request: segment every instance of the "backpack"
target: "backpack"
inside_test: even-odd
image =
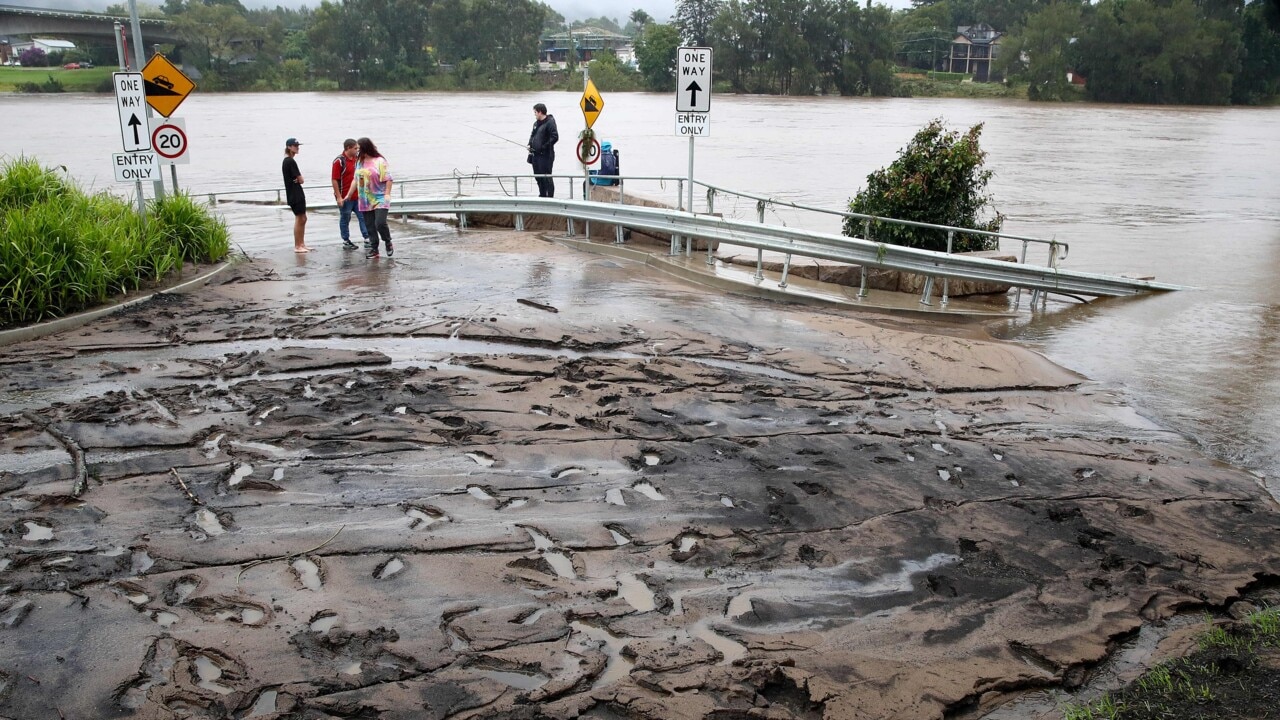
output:
[[[597,174],[600,176],[598,184],[605,185],[616,185],[619,181],[617,177],[620,173],[620,163],[617,149],[607,153],[603,153],[601,159],[601,166]]]
[[[347,167],[347,162],[345,154],[341,154],[335,158],[335,162],[339,163],[340,168],[339,179],[339,185],[341,188],[342,181],[345,176],[345,172]]]

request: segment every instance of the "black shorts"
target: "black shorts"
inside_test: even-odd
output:
[[[305,196],[300,193],[290,193],[287,198],[288,205],[295,216],[306,215],[306,203]]]

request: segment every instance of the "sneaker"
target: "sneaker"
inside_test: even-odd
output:
[[[343,240],[343,245],[344,249],[350,250],[357,249],[357,245],[349,240]]]
[[[366,252],[365,258],[375,259],[379,258],[379,254],[377,250],[373,249]]]
[[[393,256],[394,250],[393,245],[389,240],[386,244],[386,253],[388,257]]]

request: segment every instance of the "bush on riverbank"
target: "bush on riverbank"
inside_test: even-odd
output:
[[[873,216],[994,232],[999,230],[1004,219],[998,212],[990,219],[982,218],[991,201],[986,188],[992,172],[983,168],[986,154],[979,145],[982,123],[971,127],[964,135],[946,130],[941,119],[935,119],[919,131],[894,162],[867,176],[867,186],[850,201],[849,212]],[[936,251],[947,251],[947,233],[943,230],[877,222],[871,229],[872,238],[883,243]],[[993,249],[998,245],[994,237],[956,233],[951,251],[965,252]],[[863,220],[850,217],[844,221],[844,234],[852,238],[863,234]]]
[[[182,194],[150,203],[146,225],[140,222],[133,204],[107,193],[87,194],[53,170],[41,167],[34,159],[19,157],[0,166],[0,326],[25,324],[72,313],[161,280],[188,262],[215,262],[229,253],[229,234],[223,222]]]

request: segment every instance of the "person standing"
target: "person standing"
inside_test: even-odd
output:
[[[551,177],[555,157],[554,146],[558,141],[558,133],[554,116],[548,114],[545,104],[538,103],[533,106],[535,121],[529,140],[528,147],[534,175],[547,175],[547,177],[536,177],[539,190],[539,197],[554,197],[554,183]]]
[[[359,151],[354,184],[348,191],[347,199],[358,196],[358,205],[370,234],[366,258],[379,258],[379,237],[384,243],[388,257],[392,256],[394,251],[387,219],[390,203],[390,196],[393,180],[386,161],[372,141],[365,136],[357,140]]]
[[[334,192],[334,197],[340,211],[339,232],[345,249],[354,249],[358,246],[351,241],[349,228],[351,216],[354,212],[357,217],[360,233],[367,247],[369,239],[369,234],[363,214],[357,210],[358,202],[355,198],[347,199],[348,192],[354,180],[358,154],[358,142],[354,139],[349,138],[344,140],[342,153],[333,160],[331,172],[331,182]]]
[[[311,251],[304,243],[305,227],[307,222],[305,193],[303,189],[304,180],[294,156],[299,153],[301,143],[295,138],[288,138],[285,143],[285,156],[282,166],[282,170],[287,203],[295,217],[293,233],[294,237],[295,253],[305,253]]]

